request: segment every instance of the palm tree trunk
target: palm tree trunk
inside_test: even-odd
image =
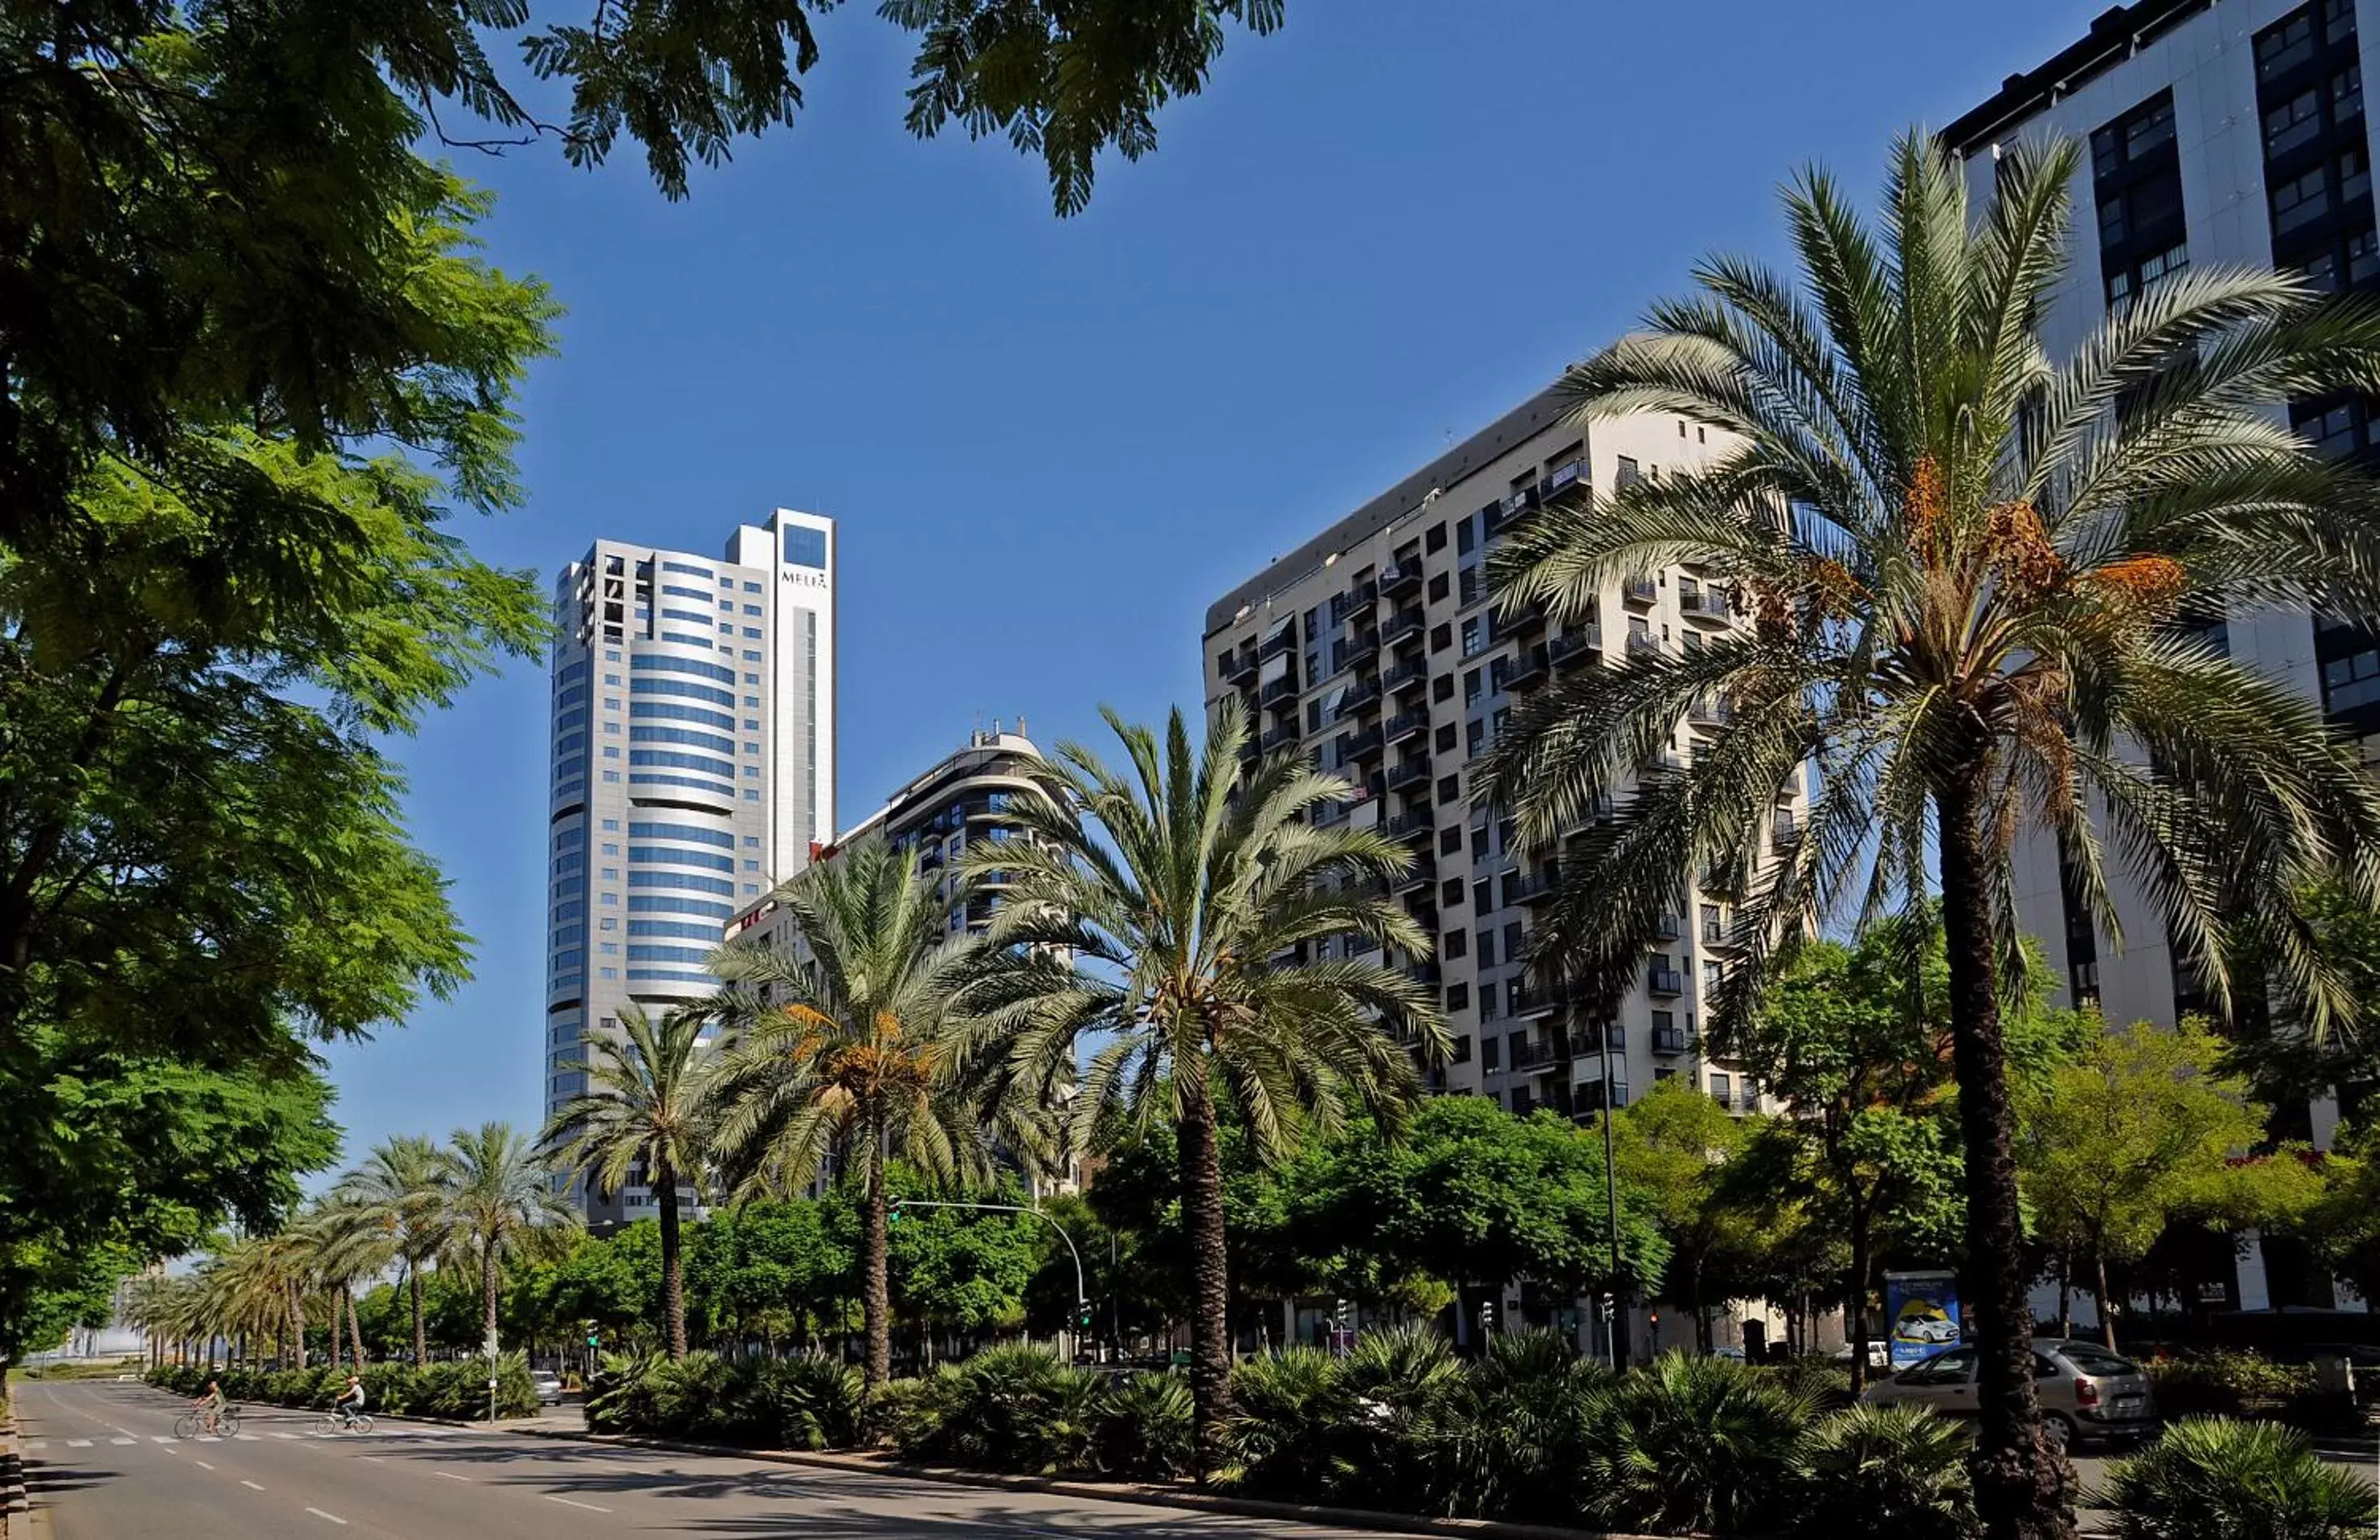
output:
[[[2030,1349],[2031,1324],[2004,1044],[1997,1000],[1998,968],[1991,909],[1994,884],[1982,803],[1984,767],[1980,754],[1939,781],[1936,790],[1955,1076],[1962,1136],[1966,1206],[1966,1304],[1977,1329],[1979,1437],[1974,1467],[1976,1505],[1988,1540],[2070,1540],[2074,1534],[2070,1465],[2043,1442]]]
[[[496,1344],[499,1320],[497,1249],[492,1235],[484,1240],[481,1252],[483,1310],[483,1342],[491,1346]]]
[[[304,1340],[306,1325],[303,1303],[298,1285],[293,1281],[286,1285],[286,1303],[294,1340],[293,1350],[294,1366],[300,1371],[307,1367],[307,1351]]]
[[[2058,1326],[2060,1338],[2070,1338],[2072,1334],[2071,1292],[2071,1274],[2072,1259],[2070,1248],[2060,1248],[2058,1261]]]
[[[352,1288],[347,1291],[346,1306],[347,1321],[353,1355],[353,1364],[358,1372],[364,1366],[365,1357]]]
[[[2110,1301],[2105,1245],[2095,1241],[2092,1248],[2095,1279],[2095,1294],[2104,1345],[2112,1352],[2117,1351],[2113,1307]]]
[[[334,1373],[342,1366],[343,1342],[343,1286],[334,1286],[331,1291],[327,1365]]]
[[[677,1182],[666,1161],[659,1163],[651,1172],[658,1205],[668,1352],[672,1361],[682,1361],[687,1352],[684,1279],[681,1260]]]
[[[1228,1333],[1228,1285],[1220,1152],[1215,1107],[1200,1074],[1203,1065],[1176,1070],[1183,1103],[1178,1140],[1183,1216],[1191,1253],[1192,1280],[1190,1381],[1195,1404],[1196,1467],[1199,1481],[1205,1482],[1221,1464],[1223,1421],[1229,1411],[1231,1358]]]
[[[863,1320],[866,1352],[864,1381],[872,1407],[877,1388],[890,1380],[889,1210],[881,1117],[870,1119],[867,1137],[867,1219]]]
[[[1866,1388],[1868,1367],[1869,1332],[1867,1310],[1869,1278],[1873,1264],[1871,1228],[1867,1208],[1854,1195],[1851,1208],[1852,1279],[1846,1301],[1848,1334],[1852,1348],[1851,1373],[1851,1394],[1856,1398]]]
[[[407,1268],[412,1320],[412,1339],[414,1364],[417,1369],[426,1364],[426,1328],[424,1298],[419,1262],[414,1262]]]

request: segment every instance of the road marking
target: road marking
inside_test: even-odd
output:
[[[240,1433],[235,1437],[239,1441],[259,1441],[259,1436],[251,1433]]]
[[[434,1473],[443,1478],[465,1483],[468,1483],[471,1478],[452,1473],[441,1471]]]
[[[150,1437],[152,1442],[160,1445],[170,1445],[172,1441],[167,1436],[157,1436],[153,1435]]]
[[[117,1437],[110,1439],[111,1445],[119,1447],[133,1446],[137,1445],[138,1440],[134,1437]]]
[[[285,1440],[294,1440],[298,1435],[284,1431],[274,1431],[271,1437]]]
[[[264,1490],[263,1486],[243,1478],[239,1481],[242,1485],[260,1492]]]
[[[211,1463],[201,1461],[193,1461],[200,1468],[212,1472],[217,1468]]]
[[[171,1456],[178,1457],[178,1450],[175,1449],[169,1444],[163,1446],[162,1451]]]
[[[22,1447],[26,1450],[30,1452],[40,1452],[45,1450],[48,1447],[48,1441],[43,1439],[27,1441]]]
[[[576,1508],[604,1514],[611,1514],[611,1510],[549,1494],[543,1494],[545,1499]]]
[[[67,1440],[67,1448],[78,1449],[88,1449],[92,1447],[92,1440],[87,1438],[79,1439],[70,1439]]]
[[[341,1526],[345,1527],[348,1522],[335,1515],[315,1508],[308,1507],[305,1511]]]

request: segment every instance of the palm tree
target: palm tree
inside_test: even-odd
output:
[[[288,1345],[295,1327],[297,1367],[303,1367],[302,1311],[298,1302],[298,1258],[295,1246],[285,1235],[241,1238],[212,1255],[198,1270],[199,1304],[194,1316],[206,1334],[243,1343],[248,1338],[271,1336],[277,1344]]]
[[[865,1206],[863,1322],[868,1345],[864,1378],[871,1391],[891,1375],[887,1166],[896,1156],[942,1183],[989,1177],[1002,1152],[1031,1162],[1047,1150],[1042,1108],[1014,1097],[982,1094],[968,1072],[966,1023],[953,1005],[960,985],[979,968],[980,938],[948,931],[949,903],[906,853],[870,838],[837,853],[774,890],[806,955],[791,957],[755,940],[733,941],[713,955],[710,971],[736,987],[705,1007],[735,1025],[738,1040],[721,1067],[721,1160],[741,1193],[790,1193],[810,1182],[832,1162],[860,1170]]]
[[[1871,232],[1822,172],[1805,172],[1785,200],[1806,292],[1747,263],[1716,258],[1696,270],[1702,296],[1658,305],[1648,325],[1565,376],[1581,417],[1670,411],[1740,436],[1711,462],[1534,515],[1491,564],[1501,600],[1578,617],[1627,575],[1684,563],[1733,589],[1754,624],[1695,652],[1631,656],[1621,667],[1582,671],[1528,701],[1484,769],[1481,794],[1513,805],[1526,839],[1548,844],[1634,780],[1620,816],[1585,836],[1582,868],[1597,875],[1556,899],[1541,956],[1608,992],[1634,976],[1659,915],[1697,879],[1734,897],[1747,962],[1721,988],[1717,1026],[1742,1019],[1770,959],[1830,919],[1918,912],[1938,860],[1966,1184],[1970,1304],[1982,1351],[1978,1504],[1995,1540],[2061,1534],[2062,1462],[2040,1443],[2000,1017],[2003,990],[2022,971],[2010,862],[2019,832],[2057,844],[2072,891],[2115,933],[2104,866],[2111,852],[2161,908],[2177,950],[2227,1003],[2240,979],[2238,916],[2257,916],[2262,975],[2323,1022],[2350,1003],[2299,914],[2299,891],[2337,868],[2371,902],[2380,813],[2372,786],[2317,705],[2226,656],[2204,627],[2266,605],[2372,613],[2380,574],[2372,489],[2272,420],[2277,399],[2380,385],[2380,311],[2325,300],[2295,274],[2186,269],[2119,305],[2067,363],[2053,364],[2034,331],[2064,273],[2074,146],[2022,148],[1999,159],[1996,199],[1972,220],[1960,166],[1915,133],[1897,147],[1882,233]],[[1694,705],[1718,698],[1733,709],[1682,769],[1636,775]],[[1773,811],[1806,783],[1807,826],[1789,834]]]
[[[306,1270],[315,1286],[328,1291],[330,1309],[330,1361],[334,1369],[339,1365],[341,1331],[346,1331],[355,1369],[361,1370],[364,1355],[354,1302],[356,1286],[381,1274],[396,1257],[394,1240],[375,1211],[335,1192],[303,1216],[292,1230],[302,1250]]]
[[[490,1122],[474,1130],[457,1128],[451,1135],[440,1173],[445,1246],[443,1255],[459,1265],[477,1267],[481,1280],[484,1340],[492,1346],[497,1340],[500,1275],[508,1259],[535,1260],[560,1255],[576,1237],[580,1220],[533,1143],[505,1123]]]
[[[432,1140],[423,1136],[393,1135],[375,1147],[361,1164],[343,1179],[337,1190],[343,1200],[362,1207],[383,1234],[393,1258],[403,1266],[411,1310],[413,1363],[426,1364],[426,1320],[422,1272],[445,1246],[444,1197],[442,1177],[445,1158]]]
[[[657,1026],[640,1009],[630,1005],[619,1017],[624,1037],[593,1039],[594,1061],[573,1067],[586,1072],[589,1087],[554,1112],[540,1140],[555,1157],[558,1166],[582,1178],[591,1188],[613,1194],[624,1187],[639,1166],[658,1202],[669,1356],[683,1360],[686,1352],[685,1292],[680,1243],[679,1186],[685,1181],[702,1202],[715,1117],[710,1090],[720,1059],[701,1036],[710,1017],[697,1008],[667,1013]]]
[[[1389,1118],[1417,1096],[1420,1081],[1409,1042],[1434,1058],[1448,1045],[1433,991],[1380,958],[1377,946],[1425,956],[1430,937],[1388,893],[1412,855],[1374,831],[1315,817],[1352,800],[1350,784],[1283,754],[1238,772],[1248,728],[1235,700],[1225,703],[1201,752],[1175,710],[1163,736],[1105,713],[1131,764],[1121,773],[1073,743],[1035,773],[1038,790],[1009,808],[1025,837],[968,854],[964,872],[1004,871],[1009,893],[989,933],[1000,967],[970,994],[1005,1037],[1005,1073],[1032,1086],[1053,1090],[1074,1076],[1079,1044],[1098,1039],[1069,1108],[1077,1148],[1104,1130],[1161,1118],[1176,1129],[1184,1224],[1193,1259],[1192,1375],[1201,1473],[1215,1469],[1231,1371],[1217,1100],[1227,1097],[1264,1156],[1284,1153],[1305,1127],[1328,1132],[1353,1103]]]

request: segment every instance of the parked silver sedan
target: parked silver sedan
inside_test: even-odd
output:
[[[2142,1437],[2155,1430],[2155,1413],[2150,1382],[2139,1366],[2096,1343],[2075,1340],[2036,1338],[2031,1342],[2037,1394],[2051,1435],[2067,1444]],[[1976,1376],[1979,1354],[1973,1344],[1962,1344],[1934,1355],[1869,1387],[1862,1399],[1874,1403],[1911,1402],[1927,1405],[1945,1414],[1973,1416],[1978,1413]]]

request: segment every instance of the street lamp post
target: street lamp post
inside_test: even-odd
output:
[[[1621,1294],[1613,1124],[1614,1104],[1609,1023],[1598,1025],[1602,1071],[1603,1135],[1608,1211],[1608,1232],[1611,1285],[1606,1298],[1615,1303],[1605,1310],[1608,1351],[1611,1366],[1616,1372],[1621,1364],[1616,1303]]]

